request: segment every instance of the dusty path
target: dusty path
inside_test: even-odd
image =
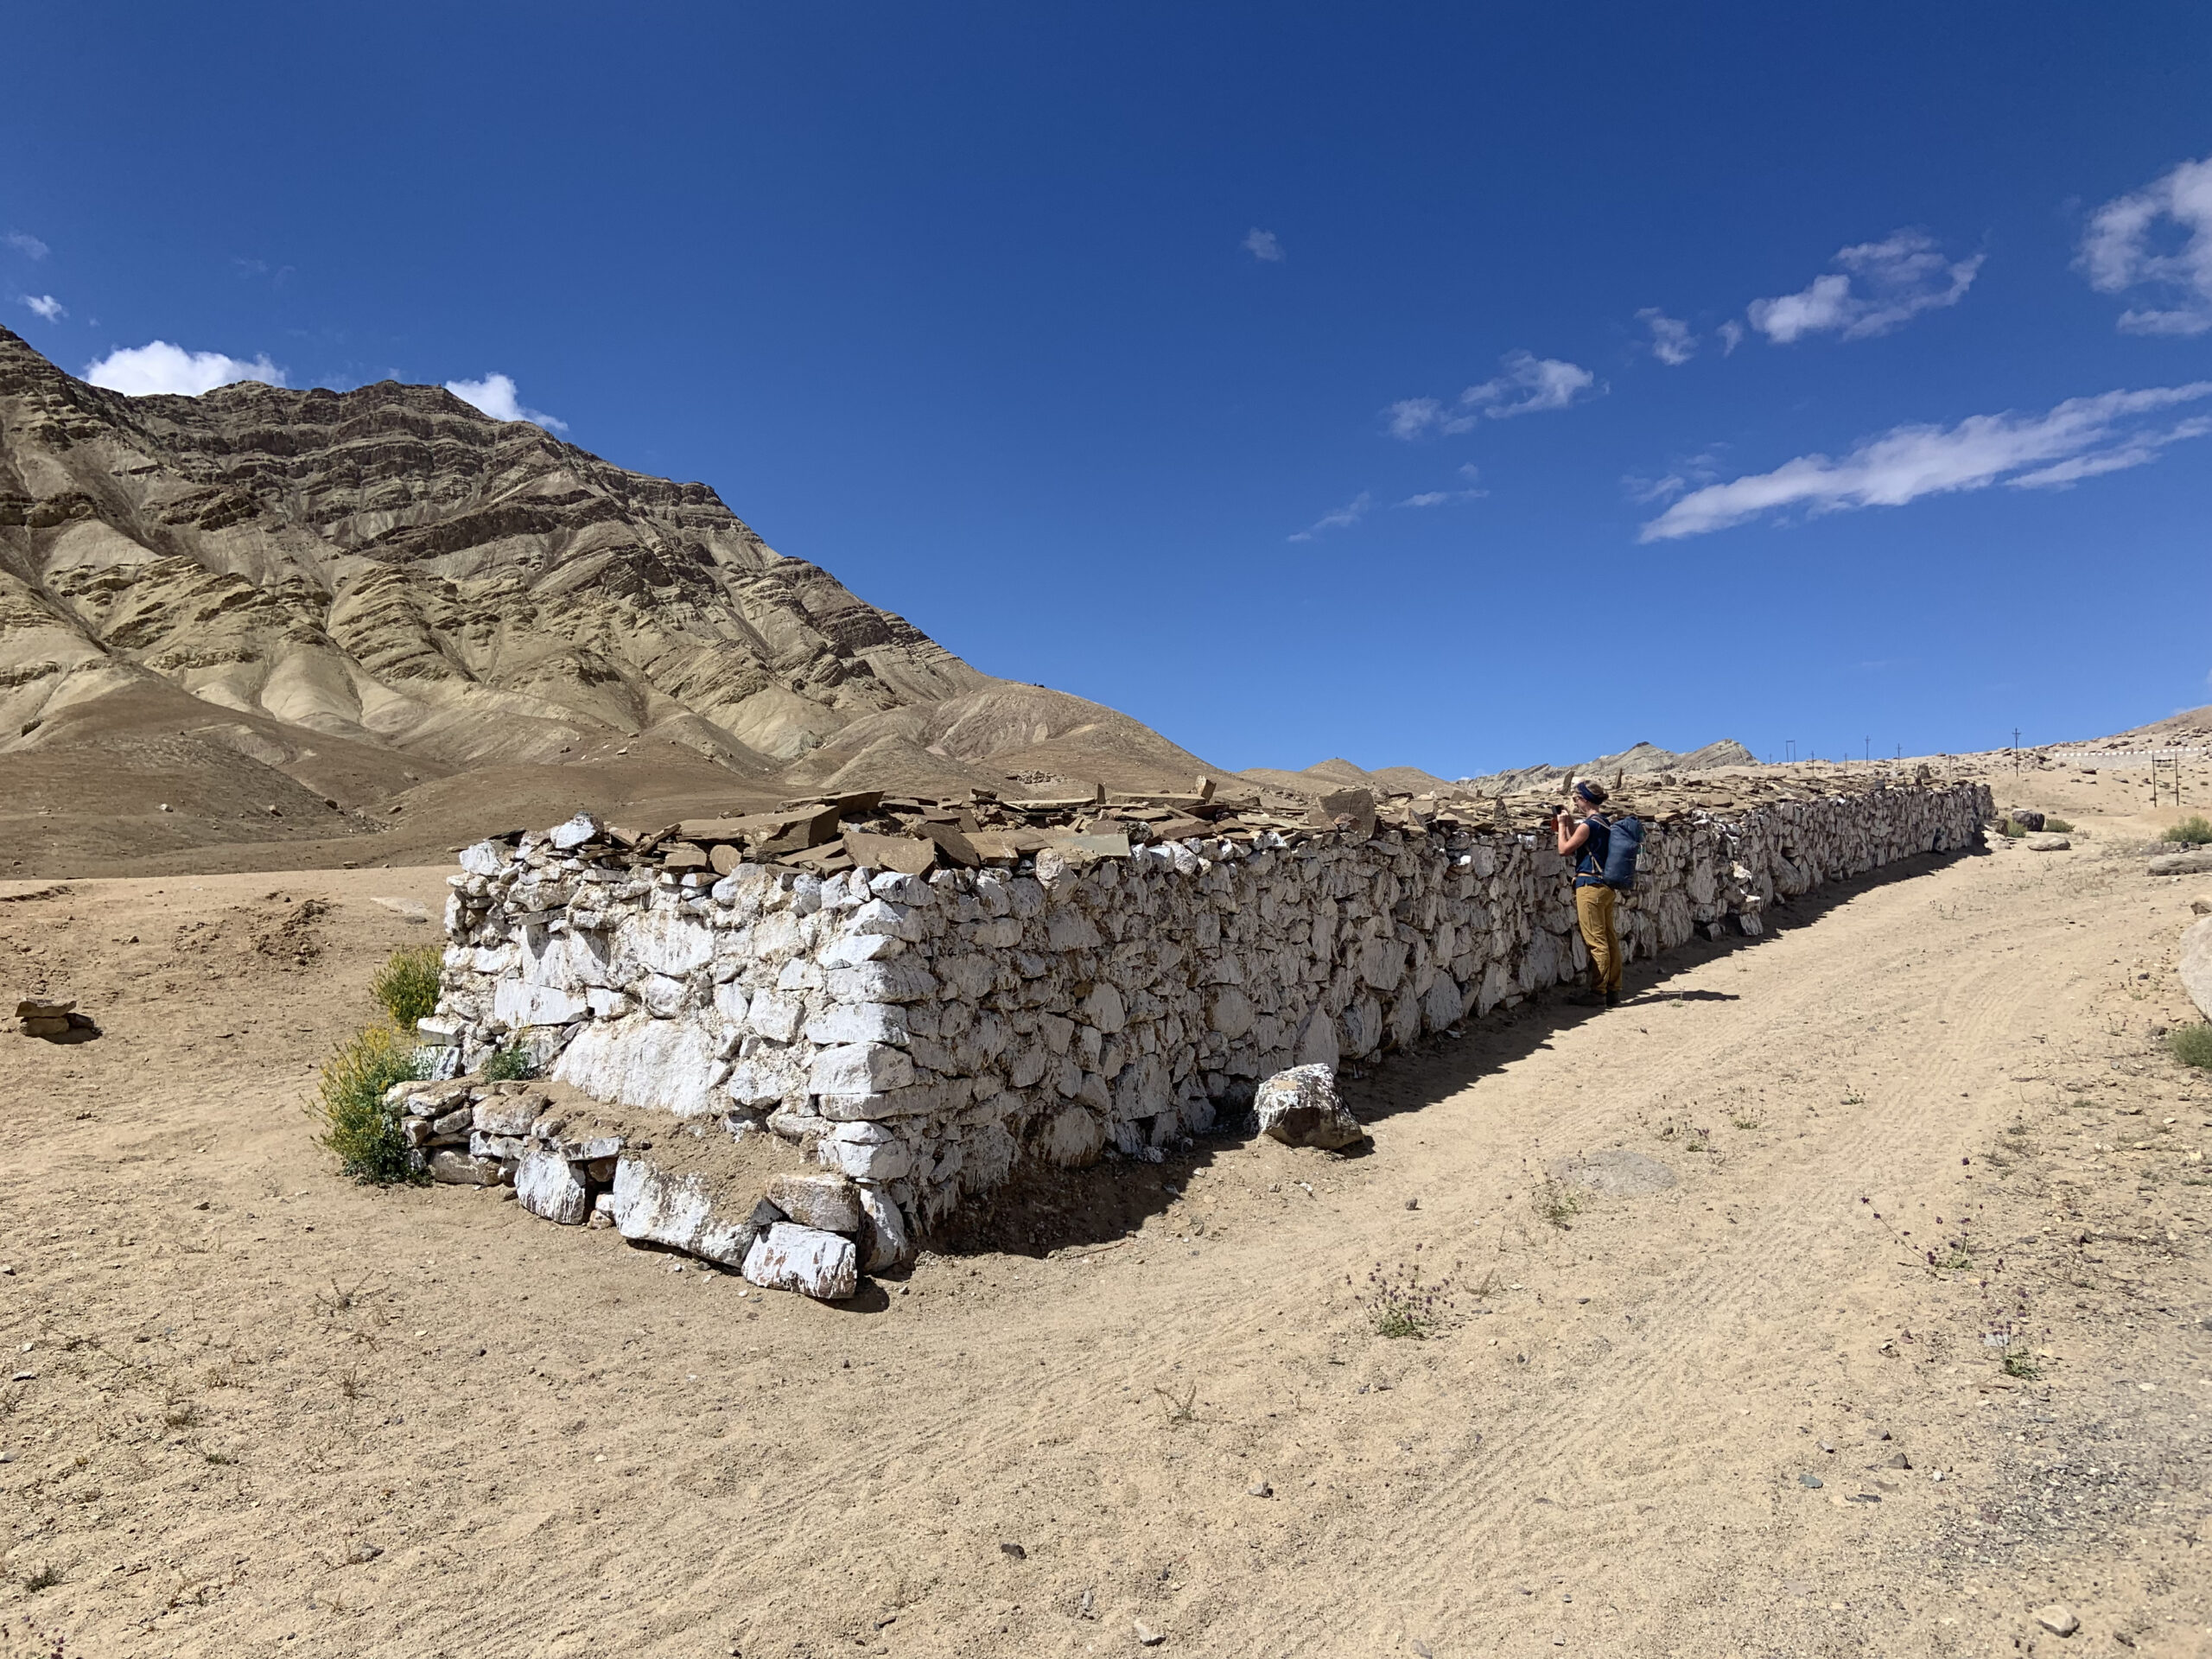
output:
[[[3,1038],[0,1329],[20,1379],[0,1395],[10,1653],[124,1654],[975,1655],[1136,1652],[1140,1618],[1173,1654],[1787,1654],[2212,1651],[2202,1555],[2212,1377],[2202,1160],[2212,1088],[2166,1061],[2150,1033],[2180,1012],[2165,962],[2192,893],[2094,849],[2041,858],[2012,849],[1829,897],[1757,944],[1678,957],[1611,1014],[1534,1007],[1352,1085],[1374,1146],[1351,1160],[1217,1139],[1161,1167],[1107,1166],[1040,1250],[933,1255],[844,1312],[772,1296],[465,1191],[364,1192],[334,1181],[296,1106],[383,950],[425,936],[372,897],[437,898],[440,870],[96,882],[0,907],[0,963],[84,992],[110,1034],[74,1049]],[[1541,1180],[1552,1159],[1616,1146],[1658,1158],[1679,1185],[1567,1212]],[[1418,1265],[1455,1287],[1431,1339],[1385,1340],[1368,1317],[1369,1274]],[[2085,1628],[2063,1645],[2028,1612],[2068,1599]],[[1985,1336],[2011,1330],[2037,1376],[2008,1377]],[[997,1229],[1023,1236],[1046,1211],[1007,1204]]]

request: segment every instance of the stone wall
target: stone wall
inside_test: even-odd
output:
[[[1449,823],[1284,831],[1152,842],[1105,856],[1082,844],[922,875],[856,868],[826,875],[767,861],[678,873],[624,856],[585,818],[466,849],[449,901],[442,1001],[425,1035],[450,1046],[449,1072],[479,1065],[493,1049],[522,1045],[558,1078],[599,1099],[775,1133],[849,1177],[909,1237],[1030,1156],[1077,1164],[1109,1147],[1141,1157],[1249,1103],[1258,1081],[1294,1064],[1364,1060],[1572,979],[1586,967],[1565,864],[1542,836]],[[1632,961],[1731,929],[1756,934],[1770,903],[1908,855],[1974,846],[1993,804],[1985,785],[1960,783],[1777,802],[1733,814],[1685,814],[1649,824],[1637,890],[1621,899],[1621,931]]]

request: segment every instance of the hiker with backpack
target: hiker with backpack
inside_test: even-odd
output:
[[[1579,927],[1591,958],[1592,990],[1589,1001],[1610,1007],[1617,1005],[1624,963],[1616,918],[1617,892],[1633,887],[1635,865],[1642,838],[1642,825],[1633,817],[1610,822],[1600,810],[1609,792],[1592,779],[1576,781],[1572,791],[1574,810],[1561,810],[1554,819],[1559,855],[1574,859],[1573,888]]]

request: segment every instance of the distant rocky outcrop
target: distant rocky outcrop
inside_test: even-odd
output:
[[[1635,776],[1758,765],[1756,757],[1738,741],[1725,739],[1691,751],[1672,752],[1642,741],[1617,753],[1597,757],[1572,766],[1540,765],[1457,780],[1459,787],[1482,794],[1510,793],[1545,788],[1574,777],[1591,777],[1608,783],[1618,775]]]

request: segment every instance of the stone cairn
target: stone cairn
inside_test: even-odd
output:
[[[854,1273],[897,1263],[950,1207],[1007,1179],[1021,1158],[1079,1165],[1108,1152],[1157,1160],[1166,1144],[1252,1106],[1259,1083],[1291,1067],[1363,1061],[1573,979],[1586,968],[1566,864],[1530,812],[1511,823],[1505,803],[1402,798],[1380,807],[1362,790],[1269,812],[1201,785],[1192,794],[948,803],[855,795],[639,835],[582,814],[550,830],[497,836],[464,849],[448,904],[442,1001],[421,1030],[435,1062],[432,1082],[399,1085],[415,1142],[446,1179],[514,1183],[527,1209],[562,1222],[608,1213],[627,1236],[652,1239],[813,1294],[849,1294]],[[1904,856],[1974,846],[1994,807],[1985,785],[1910,781],[1732,809],[1701,804],[1649,818],[1636,891],[1622,896],[1619,931],[1631,960],[1732,931],[1756,935],[1770,904]],[[610,1141],[568,1139],[542,1094],[467,1079],[493,1051],[515,1046],[589,1097],[783,1137],[826,1172],[771,1197],[714,1192]]]

